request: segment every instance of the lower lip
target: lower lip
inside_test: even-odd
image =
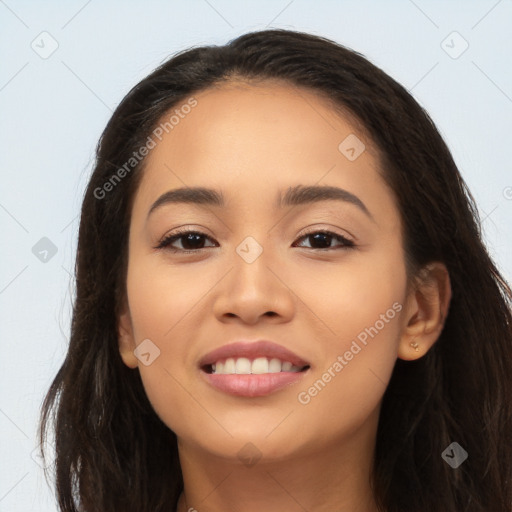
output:
[[[240,374],[211,374],[201,371],[204,377],[212,386],[226,393],[237,396],[252,397],[266,396],[287,386],[295,383],[302,379],[307,370],[299,372],[285,372],[261,374],[250,374],[246,375]]]

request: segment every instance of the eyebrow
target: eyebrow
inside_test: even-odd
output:
[[[370,218],[375,222],[374,218],[364,203],[355,195],[344,189],[332,186],[323,186],[315,185],[311,186],[297,185],[298,186],[288,188],[284,195],[279,191],[276,202],[276,207],[281,208],[288,206],[304,205],[322,201],[333,200],[342,201],[356,206]],[[183,187],[166,192],[159,197],[152,205],[149,210],[148,216],[158,208],[167,204],[185,203],[192,204],[222,207],[226,205],[222,192],[214,189],[203,187]]]

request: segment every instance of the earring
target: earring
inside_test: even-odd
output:
[[[410,345],[415,351],[419,351],[419,346],[417,342],[411,342]]]

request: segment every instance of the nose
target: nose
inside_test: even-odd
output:
[[[272,319],[272,323],[282,323],[290,321],[295,313],[297,299],[287,282],[286,276],[276,258],[271,260],[267,256],[268,251],[263,250],[256,259],[244,258],[243,251],[239,251],[242,255],[237,252],[233,260],[233,265],[217,288],[213,308],[214,315],[222,322],[241,322],[252,325],[260,321],[261,317]]]

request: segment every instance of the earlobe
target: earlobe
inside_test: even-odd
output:
[[[398,350],[398,358],[405,360],[414,360],[418,359],[427,353],[438,339],[442,331],[447,317],[452,293],[449,275],[446,266],[439,262],[434,262],[425,266],[419,275],[418,284],[408,299],[406,307],[405,325],[403,329]]]
[[[133,368],[138,367],[138,360],[135,356],[134,351],[136,347],[133,332],[131,317],[127,306],[122,314],[120,314],[118,320],[118,345],[121,357],[123,361],[128,367]]]

